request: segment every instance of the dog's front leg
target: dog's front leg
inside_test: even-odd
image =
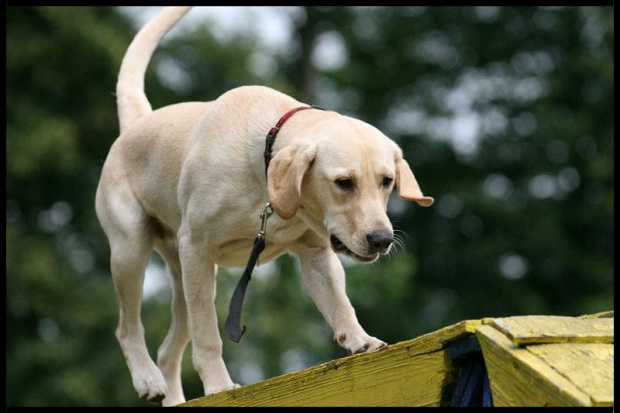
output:
[[[333,330],[335,339],[341,347],[345,348],[350,354],[371,351],[384,347],[386,343],[367,334],[358,322],[355,312],[345,292],[345,277],[344,268],[334,252],[330,248],[304,248],[297,252],[301,262],[302,279],[317,307]]]
[[[187,304],[188,316],[192,346],[193,364],[203,383],[205,395],[211,394],[237,387],[232,381],[222,358],[222,341],[219,333],[217,316],[215,306],[216,282],[216,271],[214,262],[209,258],[204,237],[193,237],[189,234],[179,235],[179,252],[183,277],[183,288]]]

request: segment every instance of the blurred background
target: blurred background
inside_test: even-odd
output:
[[[186,100],[212,100],[231,88],[248,84],[269,85],[298,99],[363,120],[378,127],[401,146],[425,194],[435,197],[435,205],[426,209],[392,196],[388,212],[405,244],[397,253],[365,267],[346,261],[348,294],[366,331],[390,343],[410,339],[465,319],[531,314],[576,315],[613,309],[613,8],[594,7],[457,7],[198,7],[182,20],[156,51],[147,74],[146,92],[154,108]],[[94,195],[102,165],[118,132],[114,91],[121,60],[137,29],[162,8],[158,7],[8,7],[7,12],[7,179],[6,209],[7,273],[7,405],[150,405],[138,398],[114,334],[119,314],[109,271],[109,246],[95,216]],[[287,256],[258,268],[246,296],[243,319],[249,330],[239,344],[224,339],[224,356],[234,382],[246,384],[345,356],[301,283],[297,259]],[[147,270],[143,314],[148,346],[154,357],[170,323],[170,292],[162,260],[154,253]],[[217,304],[222,328],[229,300],[242,268],[219,270]],[[185,353],[183,379],[187,399],[202,396],[202,385],[191,365],[191,343]]]

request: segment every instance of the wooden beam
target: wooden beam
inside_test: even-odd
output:
[[[476,327],[481,325],[485,320],[467,320],[420,337],[395,344],[374,352],[354,355],[335,360],[297,372],[287,374],[216,394],[189,401],[179,406],[439,406],[446,397],[444,393],[446,385],[457,380],[457,371],[447,354],[447,343],[462,337],[474,333]]]
[[[489,377],[495,406],[613,406],[614,347],[613,317],[582,317],[522,316],[496,319],[491,323],[477,328],[476,334],[482,349]]]
[[[482,404],[500,406],[613,406],[613,311],[579,317],[523,316],[463,321],[417,338],[390,345],[378,351],[341,358],[300,371],[272,378],[231,390],[189,401],[179,406],[449,406],[463,368],[463,357],[477,349],[472,334],[476,337],[482,351],[491,391],[483,394]]]

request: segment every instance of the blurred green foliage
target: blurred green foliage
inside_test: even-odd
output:
[[[252,33],[223,40],[214,35],[217,21],[188,30],[164,42],[155,54],[146,78],[147,94],[154,108],[185,100],[211,100],[233,87],[260,83],[374,124],[401,145],[425,193],[437,200],[428,210],[392,198],[388,209],[404,245],[397,253],[369,266],[347,264],[347,291],[366,331],[392,344],[468,318],[530,314],[575,315],[613,309],[613,9],[597,7],[512,8],[324,7],[302,8],[292,16],[292,42],[287,50],[266,49]],[[136,396],[125,362],[114,335],[118,312],[109,272],[109,247],[94,215],[94,193],[103,161],[118,132],[114,92],[119,63],[136,30],[125,15],[112,7],[8,7],[7,12],[7,202],[7,404],[12,405],[149,405]],[[234,381],[245,384],[344,356],[302,285],[296,259],[284,255],[274,264],[259,268],[247,295],[243,317],[250,330],[239,345],[225,340],[224,356]],[[142,309],[147,341],[153,356],[170,323],[168,288],[146,298]],[[217,306],[222,324],[239,270],[219,270]],[[183,375],[186,398],[199,397],[203,389],[186,350]],[[329,44],[341,51],[330,64],[316,57]],[[161,260],[154,255],[152,265],[161,267]],[[261,61],[263,70],[251,70]]]

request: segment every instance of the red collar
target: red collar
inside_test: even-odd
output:
[[[303,106],[292,109],[285,113],[278,121],[275,126],[271,129],[267,135],[266,140],[266,144],[264,154],[265,171],[267,172],[268,167],[270,162],[272,158],[272,151],[275,140],[278,133],[285,122],[296,113],[299,111],[309,109],[314,109],[325,110],[325,109],[315,105],[310,106]]]

